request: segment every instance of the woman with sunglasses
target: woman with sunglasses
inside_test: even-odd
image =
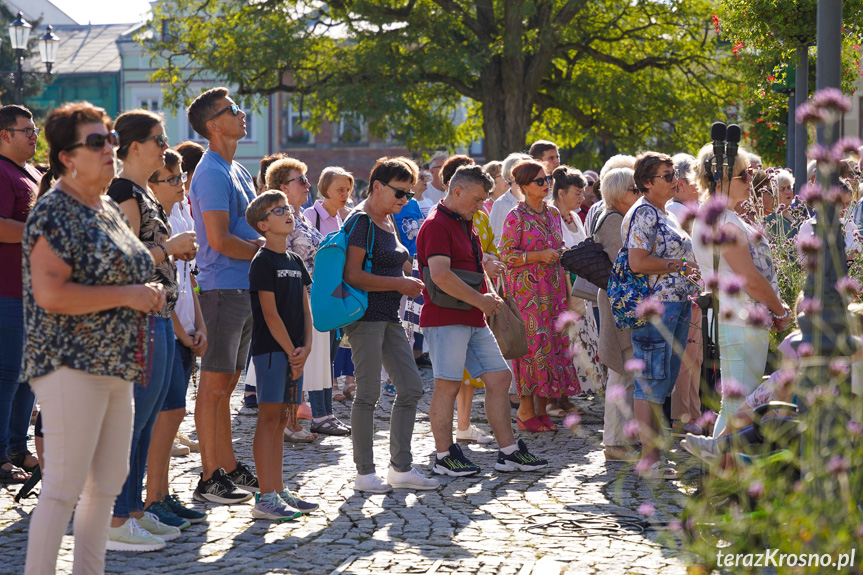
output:
[[[748,156],[740,149],[732,170],[734,176],[730,179],[724,169],[721,181],[716,182],[713,198],[722,202],[727,208],[714,221],[707,222],[700,218],[693,224],[693,240],[695,255],[703,274],[716,275],[720,280],[720,288],[716,291],[719,301],[719,342],[721,370],[724,382],[734,381],[746,390],[738,397],[722,396],[719,414],[714,427],[714,437],[718,437],[730,423],[730,419],[747,395],[760,385],[764,373],[768,351],[770,325],[761,325],[749,320],[749,309],[756,307],[771,314],[774,326],[780,331],[791,324],[792,316],[788,307],[779,297],[777,275],[766,238],[737,215],[732,208],[749,197],[751,182]],[[708,144],[700,150],[695,168],[698,187],[705,201],[711,198],[710,186],[714,175],[708,172],[714,160],[712,145]],[[719,245],[704,242],[721,233],[732,239]],[[734,283],[735,289],[728,289]]]
[[[153,259],[146,248],[129,229],[126,218],[114,202],[101,194],[114,176],[116,135],[104,110],[85,102],[62,105],[49,113],[44,131],[49,147],[50,171],[42,181],[41,194],[26,223],[22,243],[25,334],[23,378],[29,380],[41,407],[44,441],[43,488],[30,524],[25,574],[36,575],[55,573],[58,550],[74,509],[75,573],[102,573],[111,507],[127,476],[133,416],[133,386],[145,378],[147,357],[140,352],[148,339],[146,314],[162,309],[166,297],[161,284],[147,283],[153,272]],[[52,176],[60,177],[51,188]]]
[[[666,204],[676,195],[678,176],[671,156],[654,152],[646,152],[637,156],[634,168],[634,182],[642,195],[624,216],[621,228],[621,236],[628,251],[631,272],[645,275],[650,289],[645,298],[659,303],[662,310],[660,317],[642,321],[631,332],[634,358],[644,363],[644,368],[636,374],[633,405],[642,445],[641,459],[637,468],[645,477],[671,479],[676,477],[675,470],[660,463],[659,440],[663,405],[670,394],[678,376],[690,326],[691,308],[690,298],[698,291],[685,275],[694,271],[691,239],[674,216],[666,212]]]
[[[528,327],[528,355],[512,361],[520,402],[517,415],[518,429],[536,432],[549,432],[558,429],[546,412],[548,401],[576,395],[578,388],[576,371],[567,353],[569,342],[568,336],[554,328],[555,319],[568,308],[565,273],[558,261],[564,245],[560,211],[544,202],[553,179],[546,172],[543,164],[534,160],[525,160],[515,165],[511,172],[513,180],[523,192],[525,197],[507,216],[504,223],[500,246],[501,258],[508,268],[505,277],[505,292],[515,299]]]
[[[422,381],[399,316],[401,297],[418,298],[424,285],[418,278],[412,277],[408,251],[399,241],[392,215],[400,211],[414,196],[410,190],[417,180],[418,168],[410,159],[399,157],[378,159],[370,174],[368,197],[344,225],[351,226],[343,281],[356,288],[368,292],[368,307],[362,318],[344,329],[351,342],[357,389],[351,415],[354,461],[358,470],[354,488],[360,492],[386,493],[395,488],[418,489],[435,489],[440,485],[437,480],[425,478],[412,467],[411,441],[419,399],[422,394]],[[390,467],[386,482],[376,475],[373,450],[374,428],[374,413],[381,391],[381,367],[386,367],[396,391],[390,419]],[[365,262],[371,255],[371,267],[366,271]],[[371,254],[366,253],[371,240]]]
[[[182,528],[188,527],[189,522],[170,513],[145,512],[142,498],[143,484],[154,425],[168,391],[172,371],[175,346],[171,317],[178,297],[177,273],[171,256],[186,258],[193,257],[196,248],[194,232],[184,232],[172,237],[167,215],[149,187],[148,180],[154,172],[163,166],[167,142],[161,117],[147,110],[132,110],[119,116],[114,124],[120,138],[118,156],[123,162],[123,169],[109,187],[108,194],[118,204],[125,215],[133,232],[148,248],[156,265],[151,281],[161,284],[166,291],[166,305],[148,318],[148,374],[146,385],[136,386],[134,391],[135,409],[129,476],[116,502],[109,535],[108,549],[122,551],[152,551],[164,547],[164,542],[178,537]],[[169,458],[174,440],[172,435],[167,443],[159,446]]]
[[[297,421],[298,406],[292,406],[285,434],[287,440],[297,442],[311,442],[320,434],[344,436],[350,434],[350,428],[334,416],[332,400],[332,362],[330,356],[330,334],[313,330],[312,347],[301,377],[301,390],[307,392],[312,414],[311,433],[305,431]],[[314,259],[323,236],[313,223],[303,215],[302,206],[306,201],[311,184],[306,175],[308,168],[304,163],[291,157],[275,161],[266,171],[267,189],[282,191],[287,197],[289,206],[294,210],[295,218],[294,230],[288,237],[288,250],[298,254],[303,260],[310,274],[314,273]]]
[[[200,523],[206,516],[203,512],[186,508],[169,490],[169,469],[174,441],[186,412],[186,394],[194,357],[202,357],[207,348],[206,329],[193,283],[191,271],[194,261],[175,261],[178,277],[177,301],[171,318],[175,337],[173,362],[168,374],[167,393],[152,430],[148,457],[146,510],[161,518],[171,521],[170,514],[193,523]],[[169,222],[173,231],[178,233],[194,231],[194,224],[185,201],[184,184],[188,175],[181,171],[181,156],[174,150],[168,148],[165,152],[165,165],[152,174],[148,182],[151,190],[165,213],[169,214]]]

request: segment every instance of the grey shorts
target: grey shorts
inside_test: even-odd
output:
[[[202,314],[207,330],[208,345],[201,364],[201,370],[219,373],[234,373],[245,369],[251,339],[252,325],[251,302],[248,290],[230,289],[200,291],[199,300]]]

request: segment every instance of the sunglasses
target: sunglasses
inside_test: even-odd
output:
[[[18,129],[12,128],[8,128],[4,130],[14,133],[15,132],[23,132],[26,138],[30,138],[34,136],[34,134],[37,138],[40,132],[40,129],[36,128],[29,128]]]
[[[231,111],[234,116],[238,115],[241,109],[237,104],[232,104],[229,106],[224,108],[212,116],[208,121],[212,120],[220,116],[229,110]]]
[[[679,177],[676,170],[667,174],[661,175],[655,175],[650,178],[653,179],[660,177],[664,179],[668,183],[672,182]]]
[[[551,176],[544,176],[546,177],[542,177],[534,179],[529,181],[529,183],[533,183],[537,185],[542,186],[543,184],[547,184],[551,185],[553,182],[553,177]]]
[[[278,216],[283,216],[287,213],[293,215],[295,210],[290,206],[276,206],[270,210],[265,214],[263,219],[265,219],[271,214]]]
[[[748,170],[744,170],[740,175],[733,178],[733,179],[737,179],[737,178],[741,179],[744,183],[749,181],[751,180],[753,176],[752,175]]]
[[[595,181],[587,179],[587,187],[590,187],[594,185],[595,183]]]
[[[86,137],[83,142],[77,143],[64,149],[64,151],[70,151],[80,147],[86,147],[91,150],[97,152],[102,150],[107,142],[114,149],[118,148],[119,142],[119,137],[116,131],[112,131],[106,134],[91,134]]]
[[[176,186],[187,181],[188,175],[185,171],[179,175],[173,176],[169,178],[165,179],[161,179],[151,180],[151,183],[167,183],[172,186]]]
[[[416,193],[396,188],[387,183],[383,184],[393,190],[396,199],[401,199],[406,197],[409,202],[414,196]]]
[[[294,178],[289,179],[285,184],[289,184],[294,181],[299,180],[300,182],[303,186],[310,185],[310,181],[308,179],[305,175],[301,175],[301,176]]]
[[[167,148],[169,144],[168,136],[164,134],[159,134],[157,135],[148,137],[143,139],[137,140],[137,142],[142,143],[152,140],[155,140],[158,146],[162,148]]]

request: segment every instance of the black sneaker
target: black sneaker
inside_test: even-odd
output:
[[[467,476],[474,475],[480,472],[480,467],[473,463],[465,457],[459,444],[452,444],[449,449],[449,454],[442,459],[435,458],[435,464],[432,470],[436,474],[456,476]]]
[[[428,354],[422,354],[421,356],[415,359],[415,364],[416,362],[417,367],[432,367],[432,363]]]
[[[548,466],[548,462],[529,453],[526,445],[523,440],[519,439],[517,443],[518,449],[509,455],[505,455],[502,451],[498,451],[498,457],[495,469],[502,472],[523,471],[532,471],[544,468]]]
[[[227,478],[238,488],[253,493],[260,492],[257,476],[248,466],[243,463],[238,461],[237,466],[235,470],[227,474]]]
[[[223,469],[219,468],[213,474],[211,478],[205,481],[202,477],[199,481],[193,495],[193,499],[200,502],[207,502],[225,504],[234,504],[244,502],[252,498],[252,494],[243,491],[237,488],[226,475]]]

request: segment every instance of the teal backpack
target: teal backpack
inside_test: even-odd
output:
[[[374,242],[374,225],[367,213],[360,212],[346,221],[340,230],[328,234],[322,241],[316,254],[310,300],[314,327],[321,332],[328,332],[354,323],[364,315],[368,305],[368,293],[346,284],[343,278],[349,236],[360,217],[369,218],[369,230],[367,238],[366,255],[363,266],[365,271],[371,272],[372,249]]]

